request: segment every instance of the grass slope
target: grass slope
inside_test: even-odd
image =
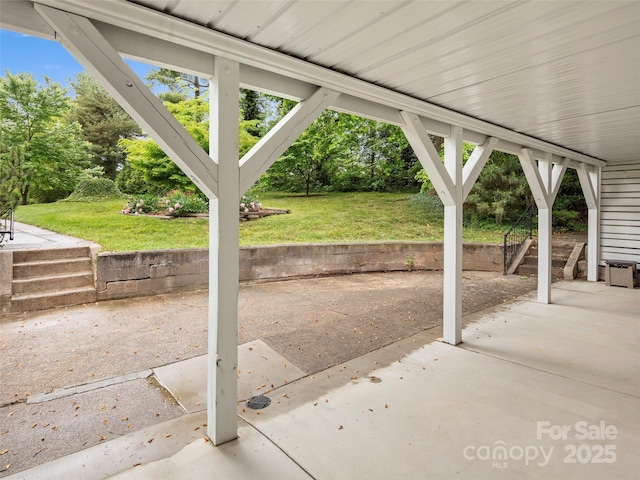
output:
[[[272,216],[240,224],[240,245],[259,245],[291,243],[353,242],[364,241],[443,241],[443,222],[441,216],[411,203],[409,194],[385,193],[333,193],[308,197],[285,194],[260,194],[260,201],[267,207],[290,209],[290,214]],[[63,202],[20,206],[16,212],[16,220],[68,235],[90,240],[102,245],[105,251],[127,251],[208,247],[208,219],[180,218],[164,220],[148,216],[124,215],[120,213],[126,201],[110,200],[98,202]],[[482,242],[501,242],[501,232],[475,228],[465,230],[465,241]]]

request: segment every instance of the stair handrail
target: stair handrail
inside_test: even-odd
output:
[[[533,204],[530,204],[525,210],[511,226],[503,238],[503,263],[504,267],[503,274],[506,275],[509,266],[517,254],[524,241],[528,239],[532,239],[533,229]]]

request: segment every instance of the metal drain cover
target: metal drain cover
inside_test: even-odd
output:
[[[255,410],[262,409],[267,407],[271,404],[271,400],[268,396],[264,395],[260,395],[258,396],[254,396],[249,399],[246,403],[247,407]]]

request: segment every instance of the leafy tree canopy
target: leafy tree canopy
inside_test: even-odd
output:
[[[191,98],[198,98],[206,93],[208,86],[208,80],[194,75],[177,72],[164,68],[159,69],[150,71],[145,78],[149,83],[152,88],[160,85],[166,87],[169,91],[158,94],[158,97],[166,103],[176,103]]]
[[[114,179],[126,160],[124,152],[118,143],[121,138],[132,138],[142,133],[139,126],[101,86],[88,73],[84,72],[78,75],[72,85],[76,93],[76,98],[68,115],[68,119],[81,125],[83,139],[90,143],[89,151],[92,164],[103,168],[104,174],[109,178]]]
[[[177,189],[194,192],[197,188],[193,183],[153,140],[146,138],[121,139],[120,144],[128,155],[128,162],[131,168],[141,172],[145,181],[166,190]],[[201,97],[185,100],[175,103],[166,102],[165,104],[168,109],[185,128],[190,135],[196,140],[206,152],[209,148],[209,104]],[[246,130],[255,125],[255,122],[240,121],[239,140],[240,156],[244,155],[258,140]]]
[[[81,139],[80,124],[66,122],[65,116],[71,105],[66,91],[58,84],[47,79],[44,86],[39,85],[31,75],[25,73],[13,75],[7,71],[0,79],[0,152],[7,152],[14,148],[19,148],[23,154],[23,167],[27,177],[27,181],[20,191],[22,204],[27,204],[30,193],[39,198],[51,195],[62,197],[73,191],[79,174],[88,163],[87,154],[87,144]]]
[[[4,215],[8,211],[17,207],[21,198],[21,190],[25,185],[27,180],[24,170],[24,157],[22,152],[15,148],[8,151],[0,151],[0,217]]]

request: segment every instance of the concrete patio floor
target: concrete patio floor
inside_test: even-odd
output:
[[[24,223],[15,222],[14,227],[15,233],[14,240],[9,240],[8,234],[0,244],[0,248],[7,250],[34,249],[42,249],[66,247],[87,246],[95,245],[92,242],[74,237],[67,236]]]
[[[249,478],[384,479],[453,478],[636,479],[640,471],[640,352],[640,291],[583,282],[554,283],[551,306],[535,303],[533,295],[465,317],[464,343],[456,347],[435,340],[426,331],[322,371],[291,381],[277,380],[270,390],[271,406],[261,410],[251,410],[241,401],[238,406],[239,439],[216,448],[203,438],[206,413],[192,406],[193,413],[147,428],[8,477],[12,479],[90,479],[115,477],[121,479],[240,479]],[[167,386],[178,397],[186,379],[200,382],[205,373],[196,361],[191,369],[183,363],[164,368],[182,369],[180,375],[165,375]],[[280,379],[276,361],[265,362],[265,371],[251,373]],[[269,347],[261,345],[255,348],[269,358]]]

